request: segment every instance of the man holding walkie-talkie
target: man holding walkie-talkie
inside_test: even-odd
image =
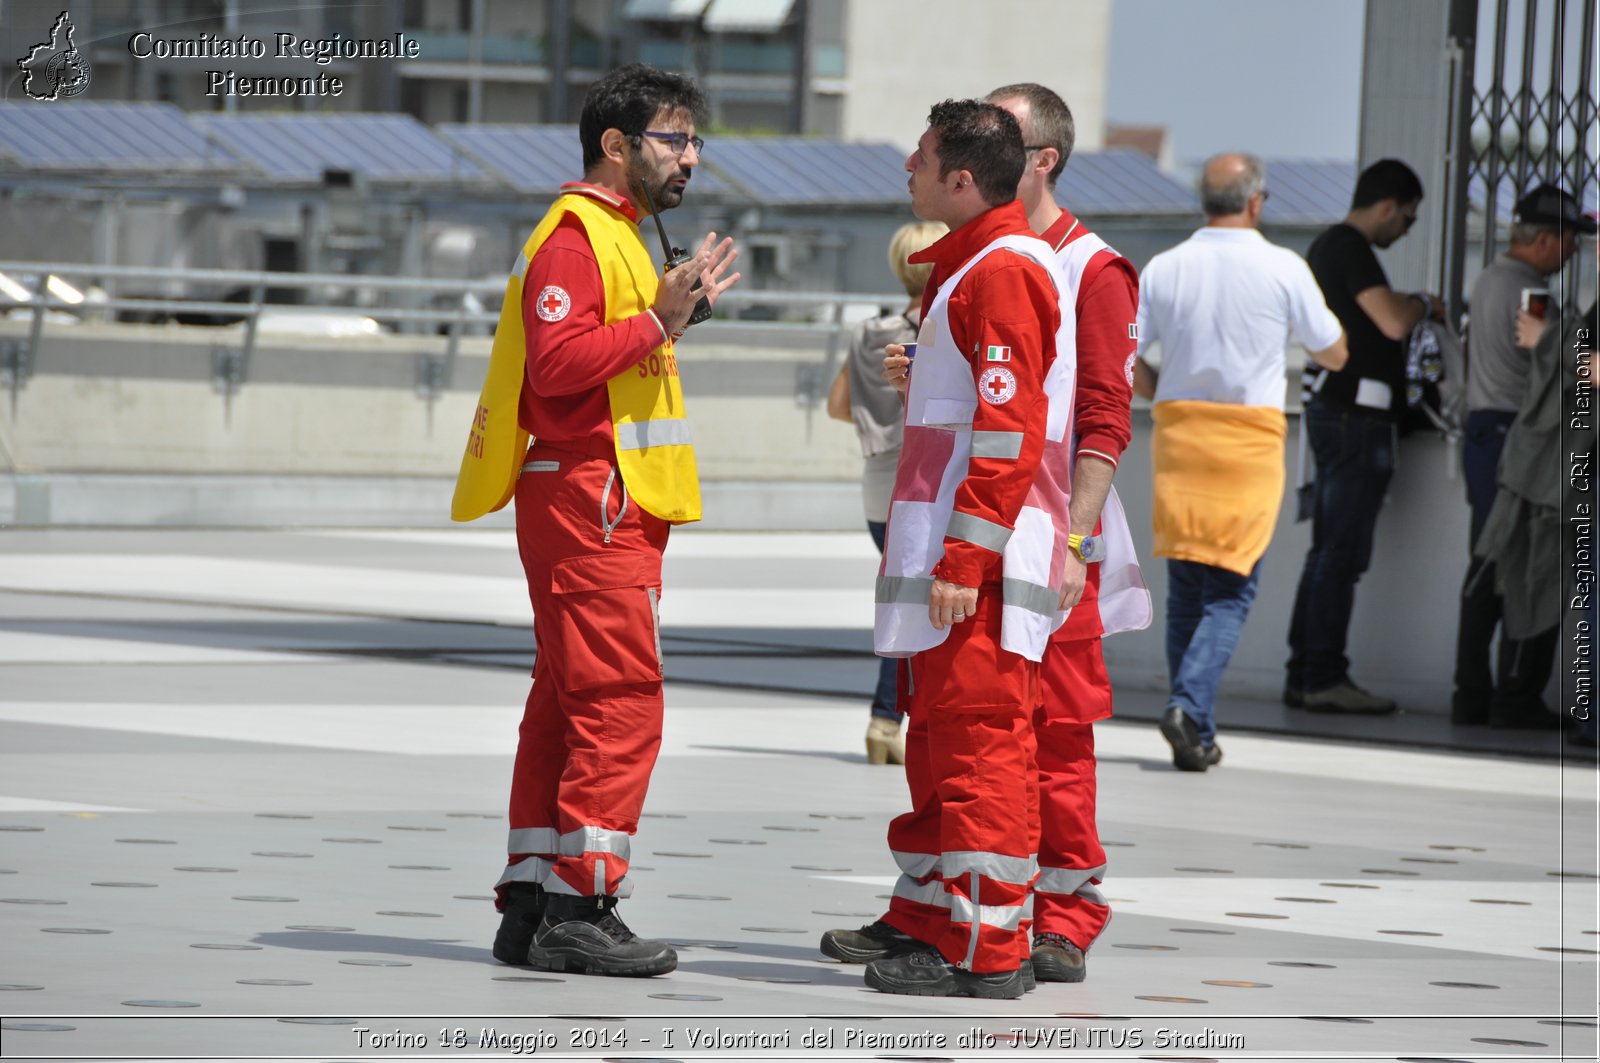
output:
[[[700,519],[698,479],[673,344],[689,325],[707,318],[720,294],[738,280],[731,240],[708,235],[693,255],[670,248],[658,212],[679,205],[703,147],[694,125],[706,110],[702,91],[684,77],[635,63],[612,72],[589,89],[580,119],[584,180],[569,184],[527,241],[510,279],[486,379],[457,483],[452,516],[470,521],[515,499],[519,550],[529,585],[538,655],[519,739],[511,792],[508,861],[495,890],[502,920],[492,951],[501,962],[592,974],[646,976],[673,971],[677,956],[667,943],[638,939],[613,910],[630,893],[629,851],[661,739],[663,696],[658,614],[662,553],[671,525]],[[667,261],[661,277],[638,227],[651,214]]]

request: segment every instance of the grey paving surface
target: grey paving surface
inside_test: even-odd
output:
[[[1199,777],[1174,772],[1148,723],[1153,694],[1119,692],[1119,720],[1099,726],[1101,820],[1116,918],[1090,955],[1090,980],[1007,1003],[885,997],[815,951],[821,931],[874,919],[893,880],[882,828],[907,802],[900,773],[863,763],[864,704],[846,695],[871,683],[857,598],[874,562],[851,538],[699,537],[668,568],[669,729],[634,854],[640,889],[624,910],[635,929],[679,944],[679,971],[647,981],[582,978],[501,966],[487,952],[496,921],[488,899],[504,847],[504,798],[531,648],[514,558],[503,535],[105,532],[5,533],[0,543],[0,1053],[7,1058],[461,1058],[1594,1059],[1596,1047],[1596,771],[1552,741],[1493,756],[1473,753],[1437,718],[1342,722],[1338,739],[1307,734],[1324,725],[1275,706],[1234,707],[1223,767]]]

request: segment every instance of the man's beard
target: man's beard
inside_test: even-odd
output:
[[[656,210],[673,209],[682,203],[683,190],[672,187],[671,182],[681,178],[687,180],[690,174],[681,168],[665,178],[656,178],[637,162],[629,176],[630,191],[646,210],[651,210],[652,203]]]

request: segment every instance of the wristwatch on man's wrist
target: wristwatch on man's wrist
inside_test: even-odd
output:
[[[1070,550],[1084,563],[1097,563],[1103,561],[1105,556],[1105,549],[1103,536],[1069,534],[1067,538],[1067,544]]]

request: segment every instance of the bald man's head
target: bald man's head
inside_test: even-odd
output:
[[[1200,185],[1201,206],[1208,219],[1243,214],[1254,196],[1265,192],[1265,166],[1257,156],[1240,153],[1223,153],[1211,157],[1204,165]]]

